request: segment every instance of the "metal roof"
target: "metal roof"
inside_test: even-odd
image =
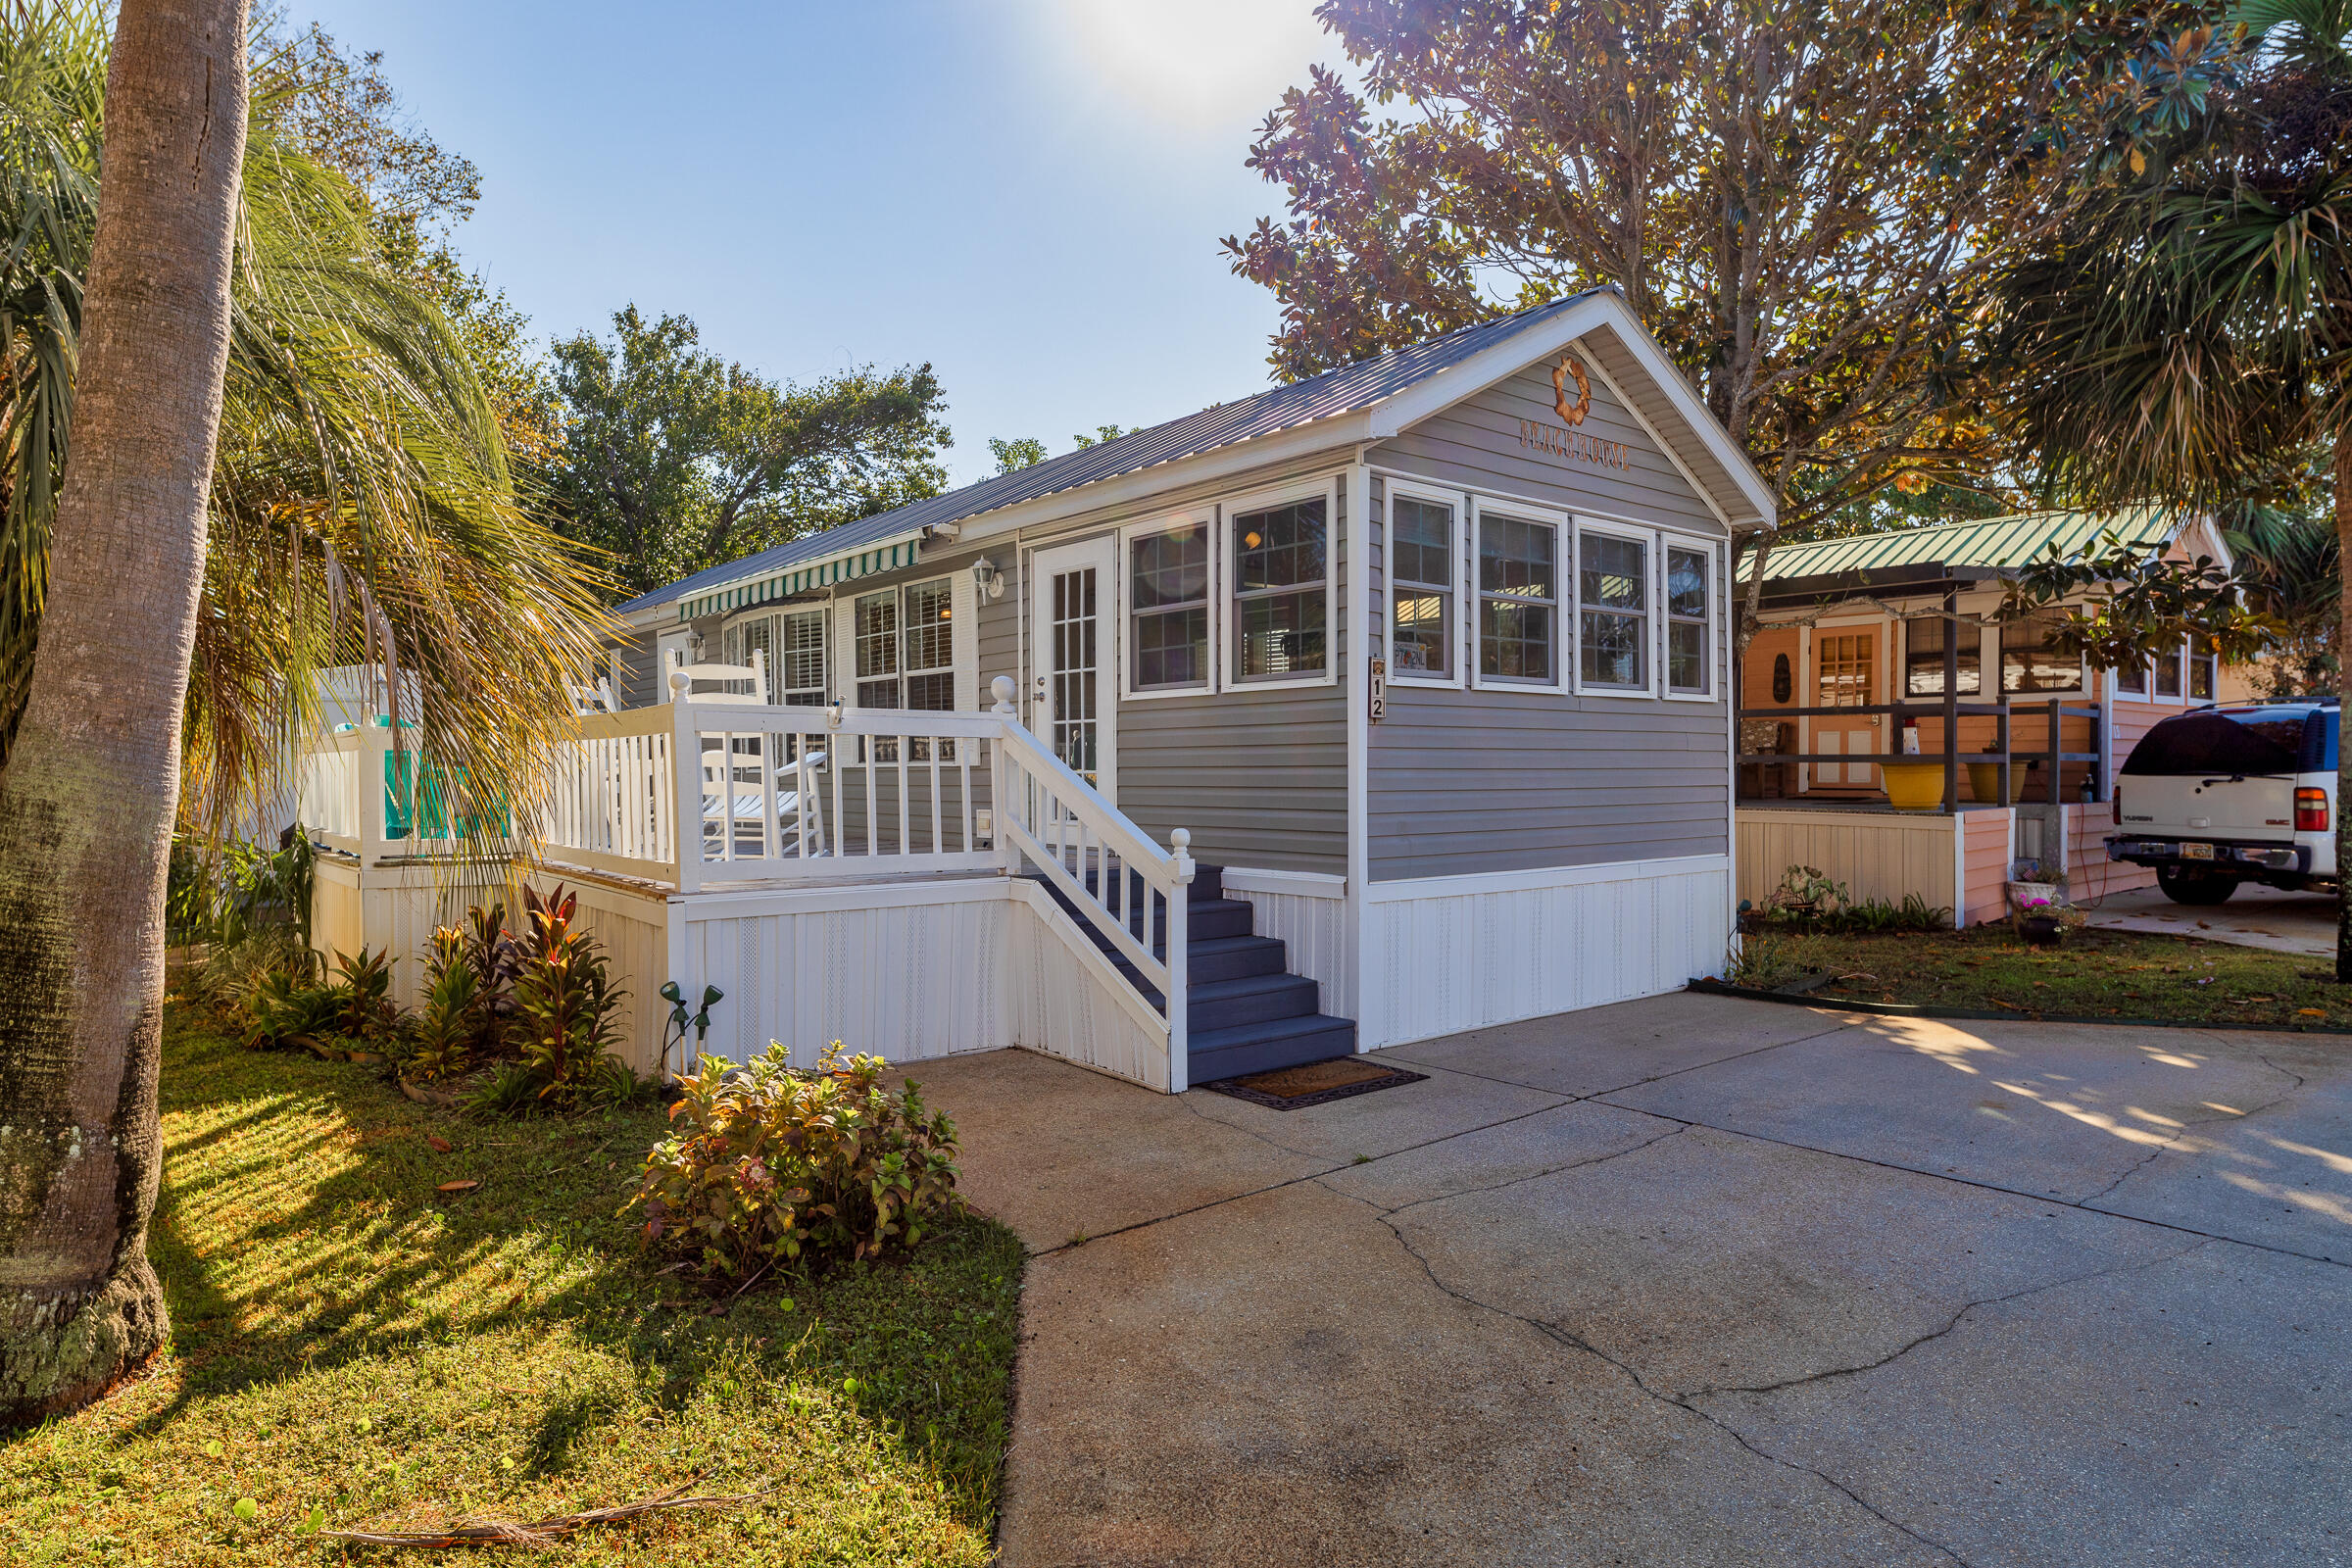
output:
[[[614,607],[621,615],[679,601],[681,618],[761,602],[912,561],[912,544],[927,529],[1364,409],[1544,321],[1597,290],[1588,291],[1201,412],[876,515],[837,526],[701,572]],[[866,560],[901,555],[906,559],[869,566]]]
[[[2180,518],[2161,508],[2143,507],[2109,512],[2054,511],[1908,528],[1783,546],[1773,549],[1765,564],[1764,580],[1775,585],[1828,578],[1905,580],[1942,579],[1973,568],[1977,575],[2019,569],[2045,558],[2054,544],[2061,556],[2104,551],[2103,537],[2112,531],[2128,545],[2160,548],[2171,539]]]

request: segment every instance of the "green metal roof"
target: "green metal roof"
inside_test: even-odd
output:
[[[1764,572],[1767,583],[1857,575],[1909,567],[1903,575],[1917,577],[1919,568],[2018,569],[2046,557],[2053,543],[2062,556],[2104,552],[2103,536],[2112,530],[2128,544],[2160,548],[2175,532],[2177,515],[2160,508],[2145,507],[2107,512],[2059,511],[1908,528],[1783,546],[1772,549]]]

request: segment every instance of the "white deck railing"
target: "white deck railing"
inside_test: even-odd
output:
[[[889,874],[1035,870],[1140,976],[1139,990],[1157,993],[1169,1029],[1172,1083],[1184,1088],[1187,904],[1194,868],[1181,828],[1163,850],[1017,720],[1008,677],[992,683],[997,703],[989,712],[914,712],[686,701],[579,718],[577,738],[559,747],[530,835],[539,858],[666,885],[680,892],[866,879]],[[301,821],[319,839],[371,864],[383,858],[444,853],[459,846],[456,794],[410,753],[393,761],[390,730],[379,724],[329,735],[305,758],[300,786]]]

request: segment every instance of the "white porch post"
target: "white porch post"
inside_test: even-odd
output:
[[[681,895],[699,892],[703,878],[702,770],[700,738],[689,691],[691,680],[678,670],[670,676],[673,692],[672,751],[675,835],[676,884]]]
[[[1015,800],[1017,788],[1001,728],[990,742],[990,774],[993,808],[993,840],[1004,875],[1016,876],[1020,871],[1021,851],[1006,828],[1015,819],[1025,822],[1026,817],[1016,817]],[[1011,676],[996,676],[989,687],[996,700],[991,710],[1004,723],[1018,722],[1014,700],[1018,685]]]
[[[1189,853],[1191,835],[1188,829],[1176,828],[1169,834],[1178,884],[1169,897],[1166,939],[1168,1059],[1169,1093],[1182,1094],[1189,1088],[1189,1000],[1187,946],[1189,934],[1189,890],[1195,876],[1195,864]],[[1151,892],[1148,884],[1143,893],[1148,913]]]

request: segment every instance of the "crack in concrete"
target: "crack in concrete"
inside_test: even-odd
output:
[[[1383,1219],[1427,1204],[1451,1200],[1464,1197],[1496,1192],[1551,1175],[1588,1168],[1639,1152],[1670,1139],[1683,1136],[1691,1130],[1687,1126],[1677,1126],[1624,1149],[1566,1162],[1528,1174],[1482,1186],[1439,1194],[1379,1211]]]
[[[1677,1395],[1655,1389],[1631,1365],[1558,1325],[1511,1310],[1453,1287],[1440,1277],[1428,1257],[1412,1245],[1389,1214],[1374,1208],[1374,1215],[1420,1267],[1433,1288],[1466,1305],[1523,1325],[1565,1348],[1586,1353],[1615,1370],[1642,1395],[1701,1421],[1723,1433],[1744,1450],[1776,1466],[1815,1478],[1892,1530],[1963,1567],[1974,1568],[1956,1550],[1880,1510],[1853,1489],[1827,1472],[1761,1447],[1723,1419]],[[1368,1200],[1324,1186],[1336,1195],[1374,1207]],[[1637,1152],[1629,1149],[1603,1159]]]
[[[2149,1166],[2164,1154],[2172,1152],[2198,1127],[2244,1122],[2290,1102],[2303,1084],[2301,1076],[2276,1066],[2256,1054],[2266,1066],[2295,1080],[2294,1086],[2278,1098],[2243,1112],[2216,1113],[2206,1117],[2184,1120],[2180,1129],[2163,1140],[2147,1153],[2129,1166],[2110,1183],[2076,1201],[2078,1205],[2086,1207],[2111,1194],[2128,1180]]]
[[[1640,1087],[1825,1037],[1858,1026],[1851,1022],[1841,1022],[1811,1034],[1749,1049],[1720,1057],[1582,1094],[1567,1094],[1521,1080],[1474,1072],[1459,1067],[1429,1062],[1397,1054],[1405,1048],[1387,1048],[1374,1054],[1411,1066],[1546,1094],[1560,1095],[1563,1103],[1576,1103]]]
[[[1952,1184],[2148,1226],[2180,1234],[2342,1268],[2352,1268],[2352,1259],[2340,1259],[2281,1246],[2199,1229],[2180,1223],[2088,1205],[2086,1201],[2019,1189],[1986,1180],[1918,1167],[1682,1116],[1650,1108],[1622,1105],[1604,1100],[1595,1102],[1617,1109],[1678,1122],[1734,1137]]]
[[[1920,1348],[1953,1333],[1977,1308],[2009,1302],[2091,1280],[2141,1270],[2179,1259],[2215,1244],[2210,1238],[2161,1255],[2094,1269],[2005,1294],[1968,1300],[1941,1326],[1916,1338],[1876,1360],[1854,1366],[1830,1368],[1761,1386],[1711,1386],[1679,1394],[1676,1397],[1688,1400],[1722,1395],[1767,1395],[1801,1386],[1873,1372],[1888,1365]]]

